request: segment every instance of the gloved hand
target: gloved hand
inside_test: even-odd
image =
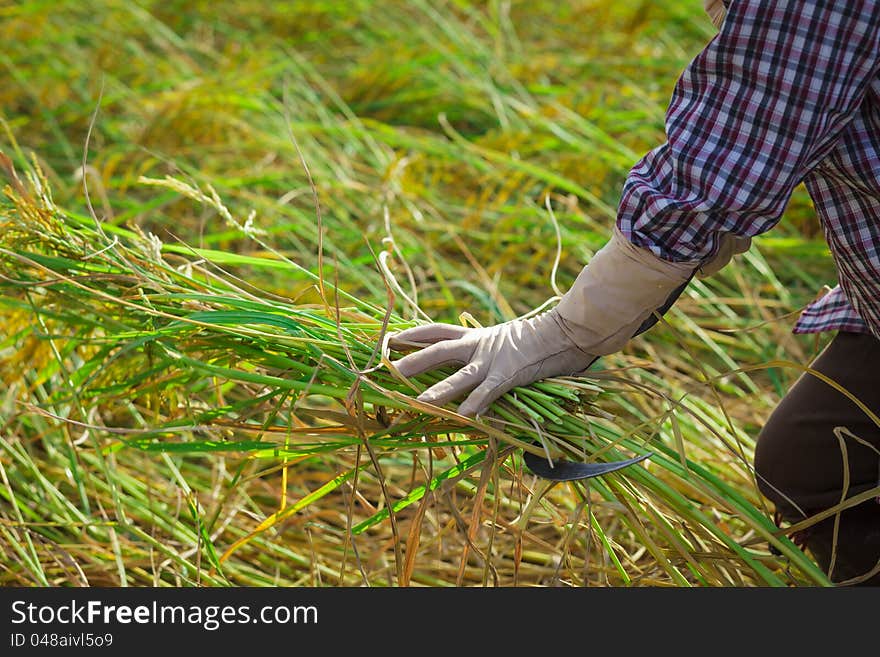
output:
[[[532,318],[515,320],[484,328],[473,328],[443,324],[432,324],[411,328],[391,337],[389,345],[397,349],[410,342],[428,346],[397,361],[395,365],[402,375],[408,377],[447,365],[464,366],[455,373],[432,386],[418,396],[419,400],[441,406],[467,392],[471,393],[458,409],[459,413],[466,416],[481,415],[495,399],[514,387],[549,377],[574,374],[587,369],[597,357],[580,348],[567,334],[556,308]]]
[[[457,372],[427,389],[417,397],[421,401],[441,405],[470,392],[458,409],[459,414],[470,416],[483,414],[492,402],[510,389],[548,377],[577,374],[588,368],[597,357],[618,351],[658,309],[665,310],[691,278],[699,263],[673,263],[662,260],[647,250],[634,246],[616,228],[611,239],[582,270],[571,288],[554,308],[533,318],[514,320],[494,326],[476,329],[444,324],[432,324],[408,329],[390,337],[389,346],[395,349],[411,346],[425,347],[394,362],[400,374],[407,377],[447,365],[462,365]]]

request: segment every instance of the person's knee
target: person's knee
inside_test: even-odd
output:
[[[786,518],[799,517],[803,514],[797,499],[802,482],[797,481],[798,471],[793,465],[792,455],[796,453],[797,448],[796,439],[798,432],[795,420],[779,407],[770,417],[759,434],[755,449],[754,466],[758,488],[765,497],[776,505],[777,510]]]

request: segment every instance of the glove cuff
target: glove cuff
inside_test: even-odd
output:
[[[725,267],[731,260],[734,256],[748,251],[751,245],[751,238],[747,236],[741,236],[730,233],[722,233],[719,238],[718,248],[715,255],[709,260],[701,265],[696,273],[699,278],[707,278],[712,276]]]
[[[564,332],[582,351],[599,356],[618,351],[639,329],[643,322],[664,305],[692,276],[699,263],[675,263],[662,260],[649,251],[634,245],[615,227],[610,241],[594,255],[589,264],[584,267],[571,287],[555,308]]]

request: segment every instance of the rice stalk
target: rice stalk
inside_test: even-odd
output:
[[[386,334],[415,323],[346,291],[281,253],[266,251],[250,256],[163,242],[142,230],[105,225],[58,207],[38,165],[32,164],[25,177],[7,187],[0,242],[1,304],[10,326],[0,373],[7,391],[3,414],[5,468],[14,472],[2,494],[4,525],[50,543],[91,582],[205,585],[302,583],[305,576],[343,583],[436,582],[419,571],[419,558],[402,550],[440,549],[449,582],[524,579],[523,559],[535,566],[535,581],[558,578],[563,558],[567,579],[580,572],[622,585],[664,581],[685,585],[828,583],[821,572],[775,527],[752,493],[728,483],[748,473],[741,453],[730,447],[743,437],[706,402],[672,398],[659,387],[608,370],[591,379],[558,378],[510,392],[492,407],[497,422],[476,421],[415,400],[416,394],[450,372],[434,372],[403,381],[378,347]],[[614,459],[653,452],[650,462],[583,484],[538,488],[519,462],[520,450],[575,460]],[[261,240],[254,221],[237,219],[216,193],[178,180],[147,181],[212,208],[245,239]],[[306,303],[242,283],[253,273],[266,270],[325,289],[332,298]],[[46,564],[20,551],[5,576],[11,581],[37,580]],[[508,552],[497,548],[525,510],[518,532],[540,549]],[[709,451],[725,458],[696,460],[681,451],[682,436]],[[357,551],[363,571],[342,573],[343,556],[349,543]],[[761,538],[782,554],[782,559],[741,539],[745,534]],[[567,519],[589,499],[578,537]],[[622,420],[608,409],[630,405],[635,423]],[[292,530],[298,538],[291,548],[280,538]],[[280,471],[285,473],[285,494],[276,494]],[[102,566],[112,559],[118,567],[116,575]],[[493,456],[490,440],[506,447]],[[347,493],[349,505],[331,501]]]

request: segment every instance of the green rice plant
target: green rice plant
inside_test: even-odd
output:
[[[238,218],[212,188],[173,178],[142,180],[148,188],[185,197],[196,208],[208,208],[258,250],[245,254],[158,240],[156,235],[64,209],[53,201],[48,182],[35,162],[22,180],[3,156],[10,181],[0,219],[0,302],[7,331],[0,347],[4,393],[0,499],[5,552],[3,579],[8,583],[227,584],[472,584],[757,585],[828,584],[823,574],[772,522],[753,485],[748,462],[749,438],[704,390],[737,379],[729,394],[756,388],[750,377],[702,365],[703,381],[679,376],[671,382],[646,369],[608,367],[584,378],[556,378],[511,391],[492,406],[493,421],[474,420],[415,400],[416,394],[449,372],[433,372],[405,381],[395,372],[383,338],[416,322],[395,312],[400,267],[390,241],[372,265],[387,285],[384,304],[352,294],[327,276],[326,253],[309,269],[266,243],[254,218]],[[648,462],[594,480],[557,485],[535,479],[521,464],[522,450],[553,459],[609,461],[652,452]],[[265,271],[303,291],[298,298],[264,290],[252,283]],[[709,287],[696,286],[693,298],[713,298]],[[721,365],[736,363],[716,349]]]

